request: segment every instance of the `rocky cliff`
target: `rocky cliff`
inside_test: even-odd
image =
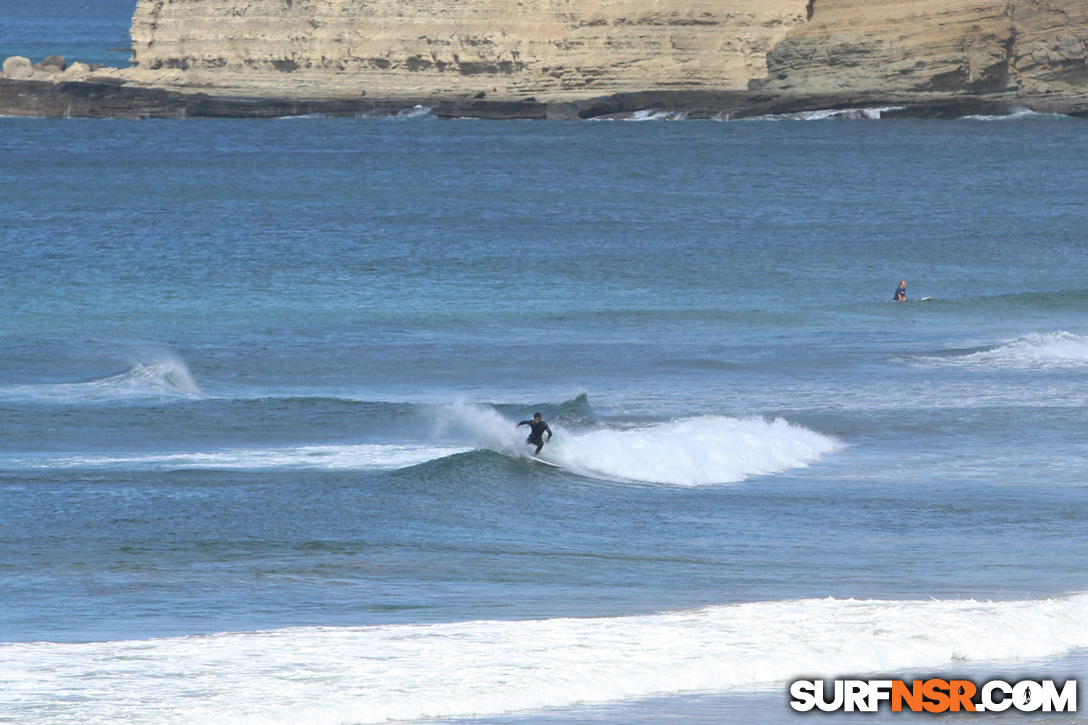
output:
[[[139,0],[132,27],[134,77],[149,82],[169,82],[222,90],[228,88],[277,94],[366,95],[373,97],[470,97],[558,99],[644,90],[744,89],[751,78],[766,75],[766,53],[805,19],[805,0]]]
[[[1045,104],[1051,95],[1081,97],[1088,88],[1088,3],[1081,0],[815,0],[809,22],[793,31],[768,54],[768,79],[757,84],[776,93],[848,94],[906,100],[944,95],[1000,96]]]
[[[6,102],[19,94],[3,84],[16,77],[38,86],[18,97],[77,95],[92,105],[96,94],[118,99],[119,91],[77,87],[84,83],[218,99],[230,97],[281,101],[416,100],[452,103],[450,114],[478,108],[481,115],[580,116],[666,105],[743,115],[759,112],[864,105],[898,105],[921,115],[1022,106],[1088,116],[1088,0],[138,0],[132,26],[133,68],[93,70],[27,61],[4,63],[6,79],[0,77],[0,113],[13,102],[42,115],[63,106],[64,98]],[[243,106],[160,96],[152,116]]]

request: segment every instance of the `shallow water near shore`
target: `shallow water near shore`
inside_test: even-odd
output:
[[[1014,674],[1080,677],[1088,665],[1088,491],[1085,474],[1088,349],[1087,126],[1071,119],[1027,116],[1004,120],[627,123],[440,122],[432,118],[155,122],[1,119],[0,344],[0,673],[0,718],[8,722],[183,722],[704,723],[838,718],[792,713],[786,683],[798,677],[942,673],[982,680]],[[543,454],[563,470],[535,466],[516,423],[540,410],[556,435]],[[1074,715],[1038,715],[1030,721],[1074,722]],[[912,301],[890,302],[901,278]]]

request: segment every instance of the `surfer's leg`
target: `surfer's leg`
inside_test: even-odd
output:
[[[542,449],[544,444],[542,442],[537,445],[537,446],[535,451],[533,455],[534,457],[538,456]]]

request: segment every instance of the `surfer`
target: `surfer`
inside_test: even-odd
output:
[[[894,301],[906,301],[906,283],[903,279],[899,284],[894,296]]]
[[[519,428],[523,425],[530,425],[530,433],[527,439],[527,443],[536,447],[533,457],[538,455],[546,442],[550,441],[552,432],[546,423],[542,419],[541,413],[535,412],[532,420],[528,420],[517,423],[515,428]],[[547,439],[542,438],[545,431],[547,434]]]

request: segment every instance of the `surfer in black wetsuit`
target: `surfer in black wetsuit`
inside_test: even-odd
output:
[[[548,426],[542,419],[541,413],[534,413],[533,420],[528,420],[517,423],[516,429],[524,425],[529,425],[531,430],[526,443],[537,446],[533,456],[534,458],[538,455],[546,442],[551,440],[552,432]],[[547,439],[542,438],[545,431],[547,434]]]
[[[905,280],[900,282],[899,286],[896,291],[894,297],[894,301],[906,301],[906,284]]]

